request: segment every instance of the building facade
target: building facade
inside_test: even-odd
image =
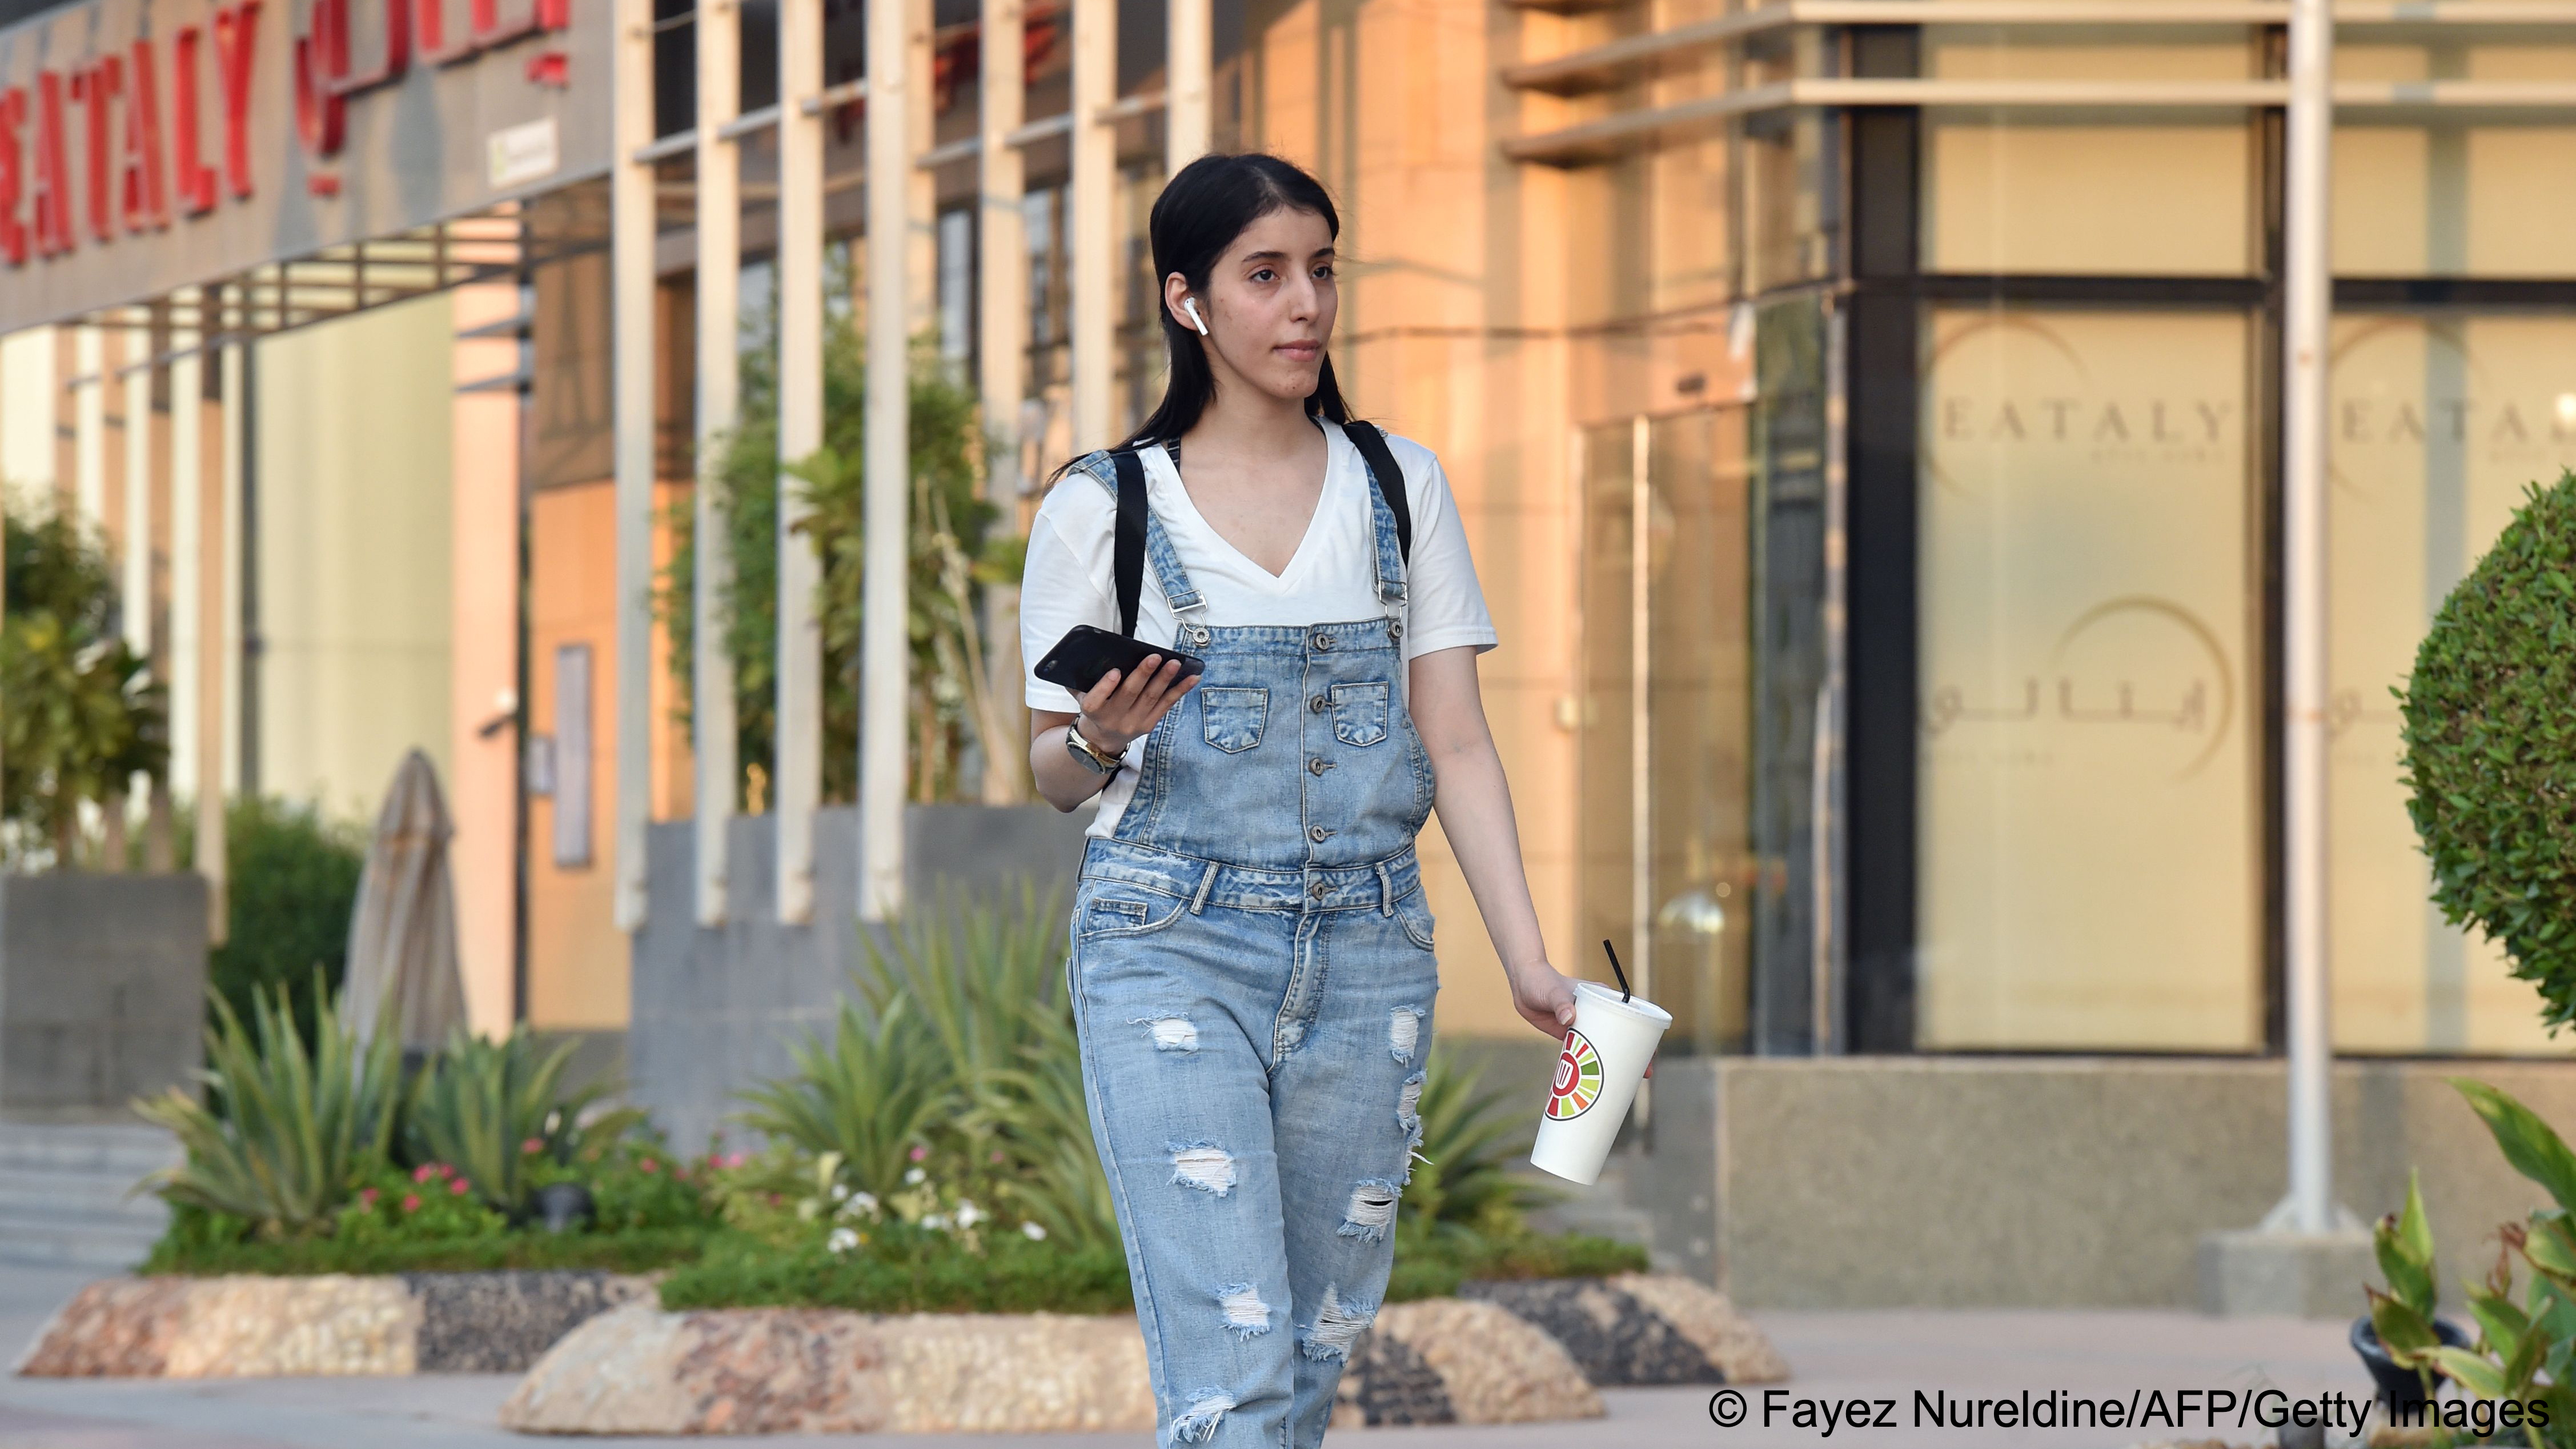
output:
[[[96,518],[127,562],[128,610],[174,689],[178,796],[256,788],[367,810],[404,749],[428,750],[454,798],[463,936],[477,1022],[620,1032],[649,822],[697,818],[699,919],[722,915],[723,819],[741,803],[771,814],[789,920],[821,803],[819,682],[781,663],[779,753],[750,795],[728,736],[708,769],[647,596],[682,513],[719,528],[696,481],[743,412],[742,359],[774,378],[782,446],[819,440],[821,331],[916,337],[982,397],[992,499],[1023,520],[1054,461],[1112,440],[1152,405],[1161,361],[1144,215],[1173,163],[1205,149],[1271,149],[1315,170],[1343,206],[1346,287],[1335,362],[1354,405],[1444,457],[1504,642],[1483,671],[1549,939],[1565,968],[1598,976],[1607,937],[1676,1015],[1675,1058],[2152,1054],[2261,1063],[2281,1045],[2279,354],[2285,5],[2279,0],[1244,0],[920,0],[875,11],[834,0],[563,0],[208,5],[201,16],[92,0],[26,13],[0,39],[0,471]],[[2549,0],[2337,7],[2331,536],[2333,1034],[2342,1053],[2394,1057],[2550,1054],[2533,991],[2432,908],[2404,806],[2393,701],[2429,617],[2531,484],[2576,461],[2576,11]],[[1437,827],[1424,842],[1444,934],[1444,1032],[1521,1033]],[[901,798],[901,751],[853,772],[865,837]],[[1674,1254],[1703,1239],[1693,1166],[1669,1190]],[[779,555],[784,627],[810,627],[810,564]]]

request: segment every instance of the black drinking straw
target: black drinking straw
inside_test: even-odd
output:
[[[1611,967],[1622,989],[1622,1003],[1629,1002],[1631,995],[1630,988],[1610,940],[1606,938],[1601,942],[1608,957]]]

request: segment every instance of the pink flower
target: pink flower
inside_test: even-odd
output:
[[[989,1161],[996,1164],[1003,1162],[1005,1158],[1005,1154],[1000,1149],[994,1149],[989,1156]]]
[[[362,1204],[371,1209],[378,1200],[379,1192],[377,1188],[371,1186],[360,1189],[359,1198]]]
[[[542,1138],[533,1136],[524,1140],[522,1144],[523,1155],[536,1155],[544,1150],[545,1144]]]
[[[416,1183],[426,1183],[435,1173],[435,1164],[423,1164],[416,1168],[412,1175],[412,1180]]]
[[[728,1156],[725,1165],[729,1168],[741,1168],[747,1159],[744,1153],[736,1152]]]
[[[422,1200],[418,1193],[406,1195],[402,1201],[402,1209],[406,1212],[417,1212],[422,1205]]]
[[[646,1157],[639,1162],[639,1168],[643,1173],[651,1174],[658,1171],[658,1164],[655,1158]]]
[[[915,1145],[910,1150],[910,1160],[917,1163],[926,1159],[927,1154],[926,1147],[919,1145]]]
[[[452,1196],[464,1196],[469,1190],[470,1185],[466,1179],[460,1177],[450,1181],[449,1190]]]

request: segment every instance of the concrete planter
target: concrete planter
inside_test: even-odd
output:
[[[740,1104],[731,1094],[783,1069],[787,1046],[830,1024],[861,958],[857,904],[859,849],[854,809],[819,810],[815,822],[815,901],[811,924],[786,926],[776,918],[775,829],[769,816],[738,817],[728,833],[728,920],[714,929],[698,926],[695,914],[695,825],[687,820],[656,825],[651,834],[649,916],[631,944],[631,1018],[625,1039],[630,1100],[649,1109],[672,1143],[695,1152]],[[1065,814],[1040,806],[913,805],[905,809],[907,890],[914,901],[932,902],[944,885],[1014,887],[1023,878],[1059,891],[1068,904],[1090,812]]]
[[[193,874],[153,875],[60,873],[32,876],[0,875],[0,1113],[71,1114],[122,1110],[130,1099],[186,1082],[201,1063],[207,969],[207,899],[205,881]]]

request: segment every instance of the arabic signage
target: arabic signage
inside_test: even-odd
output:
[[[2239,1050],[2258,1043],[2260,1030],[2253,458],[2247,429],[2251,344],[2243,315],[1992,309],[1937,310],[1924,374],[1921,455],[1920,941],[1919,1030],[1925,1047]]]
[[[610,0],[89,0],[56,8],[0,32],[0,333],[161,294],[336,245],[388,235],[605,171],[610,152]]]

